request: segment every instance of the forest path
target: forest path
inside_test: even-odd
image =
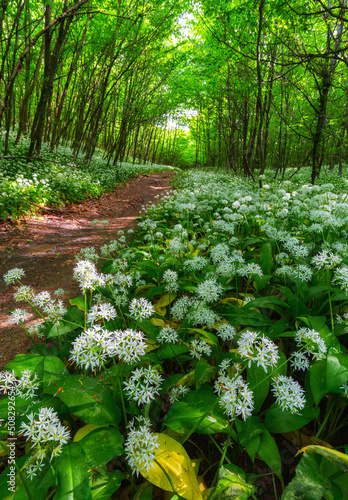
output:
[[[108,235],[110,239],[115,239],[117,231],[134,227],[142,205],[155,200],[156,195],[170,193],[170,179],[174,173],[167,171],[138,177],[97,199],[88,199],[81,203],[67,207],[61,212],[50,212],[23,219],[16,225],[0,224],[0,349],[0,367],[13,359],[16,354],[26,352],[31,342],[22,326],[8,323],[9,311],[14,308],[23,308],[24,303],[15,303],[13,296],[13,286],[4,284],[2,276],[9,270],[17,267],[24,269],[25,275],[22,280],[23,284],[32,286],[36,292],[48,290],[51,294],[60,287],[66,292],[61,297],[68,306],[68,300],[82,293],[73,278],[73,269],[76,264],[75,256],[82,248],[92,246],[98,249],[105,243],[100,233],[90,222],[96,220],[108,220],[108,225],[97,225],[100,231]],[[37,321],[32,314],[25,324],[29,326]]]

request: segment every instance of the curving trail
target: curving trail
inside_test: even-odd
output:
[[[174,173],[166,171],[138,177],[97,199],[89,199],[77,205],[70,206],[60,212],[51,211],[32,218],[22,219],[18,225],[0,224],[0,363],[1,368],[18,353],[25,352],[31,343],[22,327],[8,323],[9,311],[14,308],[24,308],[24,303],[16,303],[13,298],[13,286],[4,284],[2,277],[8,270],[17,267],[23,268],[26,274],[22,282],[33,287],[36,292],[46,290],[52,293],[60,287],[67,292],[60,297],[67,303],[70,298],[80,294],[80,290],[72,277],[76,261],[74,257],[82,248],[92,246],[99,248],[105,243],[101,235],[89,222],[96,219],[109,221],[107,226],[97,225],[101,230],[108,233],[109,237],[113,240],[118,230],[133,228],[142,205],[156,200],[154,196],[170,192],[170,179]],[[29,325],[34,323],[32,314],[26,323]]]

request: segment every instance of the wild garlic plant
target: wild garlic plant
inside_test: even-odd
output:
[[[274,473],[280,486],[284,488],[281,435],[287,436],[305,426],[313,438],[331,440],[348,422],[346,411],[348,378],[346,349],[347,325],[348,204],[346,184],[312,186],[293,181],[274,182],[266,171],[261,188],[249,181],[221,174],[194,171],[176,176],[174,195],[162,197],[161,203],[145,207],[136,231],[129,242],[123,232],[104,245],[100,253],[90,247],[79,254],[74,272],[82,294],[67,303],[44,292],[36,294],[24,283],[25,270],[9,270],[4,278],[7,285],[16,284],[15,300],[28,303],[41,317],[40,336],[30,354],[18,357],[7,365],[1,379],[5,392],[10,382],[18,388],[23,377],[27,381],[26,404],[18,394],[18,432],[36,419],[25,412],[24,404],[49,408],[55,403],[54,409],[74,440],[62,444],[52,458],[48,449],[49,462],[43,460],[35,475],[31,467],[29,476],[42,485],[44,471],[54,470],[46,486],[55,488],[54,477],[64,473],[63,457],[72,456],[71,468],[77,467],[86,491],[94,491],[107,482],[111,492],[129,485],[132,498],[145,485],[142,480],[187,498],[202,498],[195,473],[184,446],[190,441],[191,459],[201,459],[200,471],[204,476],[203,486],[213,499],[224,481],[234,482],[226,471],[237,474],[251,496],[257,488],[249,484],[238,467],[248,454],[252,463],[258,455]],[[13,319],[25,325],[27,311],[20,309],[13,312]],[[170,462],[183,459],[184,466],[175,474]],[[104,453],[98,453],[98,442]]]

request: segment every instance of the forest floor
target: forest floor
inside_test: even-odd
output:
[[[168,171],[147,175],[141,175],[98,199],[88,199],[81,203],[67,207],[61,211],[50,211],[21,219],[16,222],[0,224],[0,269],[1,273],[0,296],[0,368],[20,353],[24,353],[31,346],[31,342],[22,326],[8,323],[10,309],[23,307],[23,303],[15,303],[13,296],[13,286],[4,284],[2,277],[8,270],[18,267],[24,269],[25,275],[22,280],[23,284],[31,285],[36,293],[47,289],[51,294],[60,287],[66,292],[61,297],[67,306],[68,298],[74,298],[82,293],[73,278],[73,269],[76,264],[75,256],[82,248],[92,246],[97,249],[106,243],[99,231],[102,232],[105,238],[115,239],[118,230],[134,228],[136,219],[139,215],[142,205],[155,201],[156,195],[170,192],[170,180],[174,173]],[[99,230],[89,224],[95,219],[108,221],[108,225],[98,225]],[[29,326],[37,321],[32,314],[25,323]]]

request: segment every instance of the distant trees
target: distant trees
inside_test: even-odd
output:
[[[83,152],[88,162],[98,145],[102,145],[110,159],[115,162],[121,161],[127,156],[143,155],[143,160],[159,158],[164,149],[163,133],[156,130],[165,116],[174,111],[175,102],[163,96],[163,90],[170,75],[175,70],[178,58],[174,52],[175,44],[170,37],[177,29],[178,17],[186,2],[179,4],[173,0],[107,0],[100,2],[96,0],[65,1],[1,0],[0,5],[1,33],[0,46],[2,55],[0,73],[0,124],[6,136],[5,155],[8,150],[8,140],[10,132],[15,131],[17,144],[23,134],[31,136],[28,157],[39,156],[43,141],[48,141],[53,150],[61,141],[69,141],[76,154]],[[141,143],[145,140],[149,141],[146,146]]]

